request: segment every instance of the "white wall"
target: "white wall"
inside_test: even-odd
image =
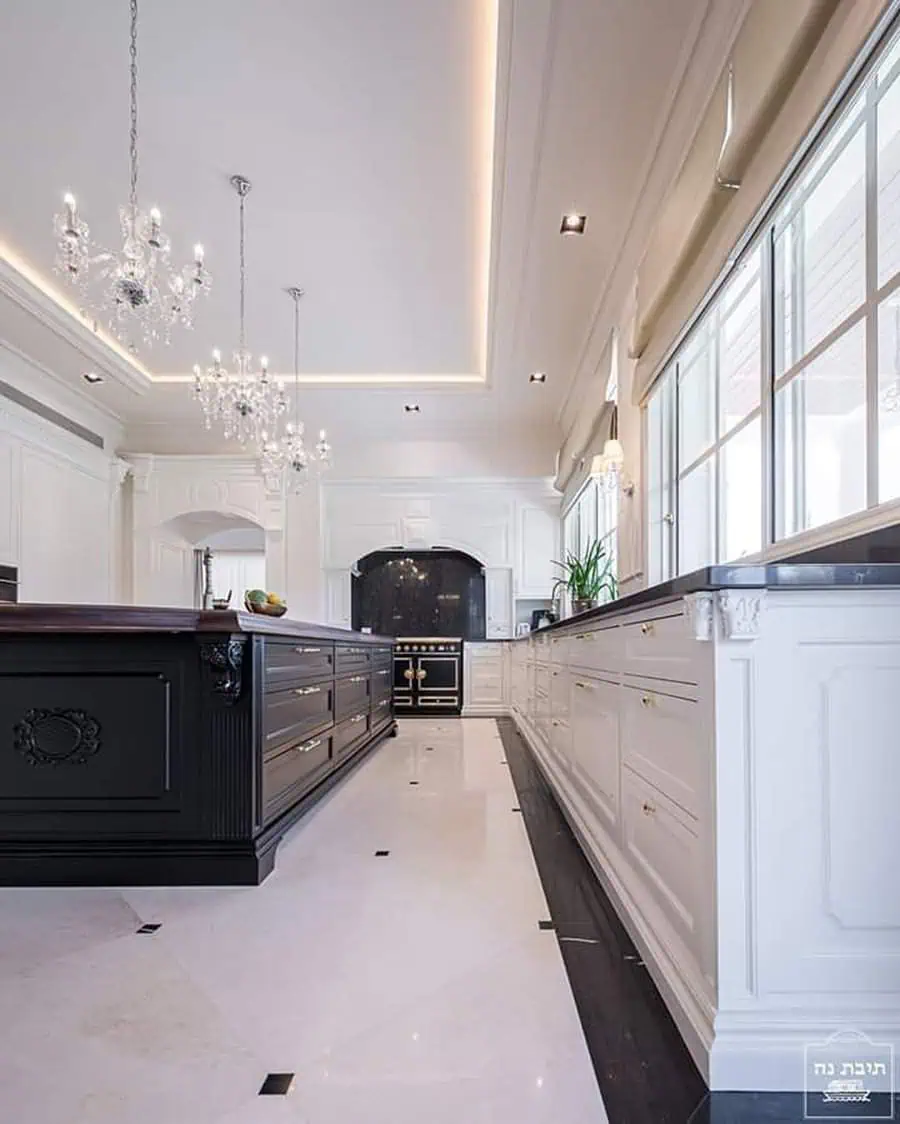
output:
[[[122,590],[121,544],[123,512],[119,463],[109,449],[114,448],[115,428],[53,383],[52,378],[0,344],[0,379],[103,436],[106,447],[102,450],[4,397],[0,397],[0,562],[19,568],[19,601],[90,603],[110,603],[119,600]]]

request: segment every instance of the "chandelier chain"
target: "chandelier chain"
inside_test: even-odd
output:
[[[130,210],[133,219],[137,213],[138,157],[137,141],[138,137],[137,78],[137,39],[138,5],[137,0],[131,0],[130,66]]]
[[[294,289],[291,294],[294,300],[294,416],[295,424],[299,424],[299,325],[299,303],[302,296],[302,290]]]
[[[242,354],[245,350],[245,279],[246,275],[245,264],[245,193],[239,189],[240,201],[240,217],[239,221],[240,229],[239,239],[240,243],[240,274],[239,327],[239,347]]]

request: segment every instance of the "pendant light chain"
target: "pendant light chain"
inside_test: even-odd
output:
[[[240,300],[239,323],[239,347],[242,354],[245,350],[245,280],[246,276],[245,259],[245,197],[246,193],[239,185],[240,203]]]
[[[137,146],[138,132],[137,83],[138,76],[137,61],[137,41],[138,7],[137,0],[131,0],[130,68],[130,208],[132,220],[136,219],[138,208],[137,194],[138,178],[138,150]]]
[[[299,424],[299,302],[302,295],[302,290],[295,290],[292,294],[295,306],[294,315],[294,416],[295,426]]]

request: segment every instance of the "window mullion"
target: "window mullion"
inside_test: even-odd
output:
[[[878,341],[878,180],[877,89],[874,83],[869,84],[866,99],[865,227],[866,327],[866,422],[865,426],[866,456],[866,507],[877,506],[879,495]]]
[[[761,548],[766,549],[774,540],[775,531],[774,518],[775,443],[774,436],[774,400],[773,396],[775,355],[775,343],[774,328],[776,311],[775,302],[775,273],[774,230],[770,227],[762,246],[760,285],[760,354],[761,358],[760,371],[760,456],[761,470],[759,483],[761,490]]]

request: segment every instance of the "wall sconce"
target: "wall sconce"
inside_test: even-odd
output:
[[[604,445],[602,453],[593,457],[590,474],[606,491],[618,491],[629,497],[633,496],[635,488],[633,482],[625,478],[623,470],[625,461],[624,449],[617,435],[617,407],[613,406],[610,434]]]

